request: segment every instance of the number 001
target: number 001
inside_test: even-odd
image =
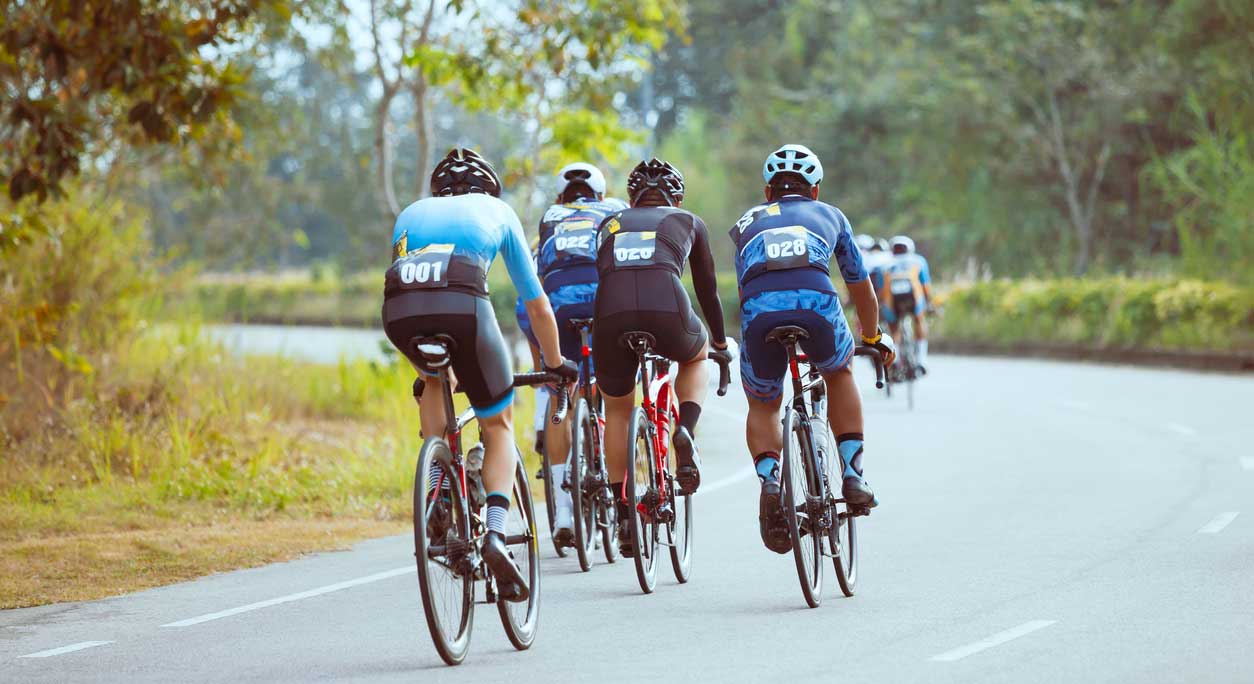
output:
[[[440,280],[441,263],[422,262],[418,263],[408,262],[401,266],[400,274],[402,282],[407,284],[418,283],[423,283]]]

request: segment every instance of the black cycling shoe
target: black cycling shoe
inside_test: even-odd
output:
[[[569,528],[558,528],[554,535],[554,542],[558,545],[564,548],[575,548],[575,543],[573,530]]]
[[[776,481],[767,481],[762,484],[760,499],[760,532],[762,540],[766,548],[779,554],[785,554],[793,549],[789,530],[780,505],[780,483]]]
[[[635,556],[634,537],[632,533],[631,523],[628,517],[633,513],[629,511],[625,502],[620,501],[616,502],[617,516],[617,539],[620,555],[626,558],[632,558]]]
[[[483,558],[490,568],[496,581],[497,595],[504,600],[512,602],[525,602],[530,596],[526,582],[511,557],[503,536],[496,532],[489,532],[485,537],[482,548],[482,554]]]
[[[842,496],[850,506],[863,506],[867,508],[875,508],[879,503],[873,491],[861,476],[848,476],[843,479],[842,488]]]
[[[680,488],[679,495],[685,495],[695,493],[700,485],[700,458],[691,435],[686,428],[681,426],[675,432],[673,439],[678,465],[676,473],[676,480]]]

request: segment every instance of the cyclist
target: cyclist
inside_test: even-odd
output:
[[[517,214],[500,199],[501,182],[490,164],[471,149],[454,148],[436,165],[430,179],[431,197],[411,204],[397,218],[393,234],[393,263],[386,275],[382,316],[386,335],[399,350],[416,363],[412,338],[445,333],[454,340],[453,370],[478,419],[485,448],[482,478],[487,494],[486,524],[489,531],[483,544],[483,556],[498,579],[500,596],[511,601],[524,601],[530,595],[525,580],[509,556],[504,537],[516,462],[512,423],[512,363],[487,293],[487,270],[499,251],[523,300],[550,371],[572,379],[578,370],[560,356],[556,323],[531,262]],[[439,435],[446,433],[441,378],[427,376],[419,410],[423,433]],[[434,472],[431,481],[440,481],[440,472]]]
[[[606,416],[605,434],[607,467],[614,490],[621,493],[627,461],[628,420],[634,405],[638,362],[636,354],[620,344],[620,337],[631,330],[652,333],[656,339],[655,353],[680,363],[675,388],[679,403],[679,424],[673,437],[678,466],[676,477],[682,493],[694,493],[700,484],[699,459],[693,439],[707,387],[707,335],[680,280],[686,262],[691,265],[694,289],[708,325],[713,347],[725,356],[727,344],[707,229],[701,218],[679,207],[685,194],[683,174],[667,162],[655,158],[638,164],[629,175],[627,187],[632,207],[611,216],[601,224],[598,234],[597,268],[601,279],[595,303],[596,326],[593,331],[592,352],[598,371],[598,386],[604,400]],[[633,555],[625,493],[617,499],[620,549],[625,556]]]
[[[850,367],[855,344],[829,273],[829,262],[834,256],[858,313],[862,342],[880,349],[889,364],[895,355],[892,340],[878,329],[878,305],[847,218],[839,209],[817,200],[824,170],[818,157],[805,146],[790,143],[769,154],[763,170],[767,203],[749,209],[729,232],[738,249],[736,263],[742,312],[741,378],[749,403],[745,435],[760,481],[760,533],[767,548],[782,554],[792,549],[787,525],[780,511],[779,454],[783,446],[780,413],[787,356],[783,347],[764,338],[775,326],[790,325],[801,327],[809,333],[801,347],[823,375],[827,387],[829,424],[837,437],[837,448],[842,464],[842,496],[853,505],[876,506],[878,501],[863,477],[863,425],[860,396]]]
[[[892,335],[897,336],[902,315],[908,315],[912,318],[916,342],[916,364],[920,373],[926,373],[928,343],[926,326],[922,315],[932,300],[929,265],[926,259],[916,252],[914,241],[910,237],[899,235],[891,239],[892,258],[885,268],[885,280],[880,286],[881,299],[885,304],[882,308],[884,319],[889,324]]]
[[[535,392],[535,408],[533,416],[534,450],[537,454],[544,454],[545,426],[547,415],[549,395],[549,388],[543,384],[534,388]],[[531,322],[523,299],[520,295],[516,300],[515,315],[519,329],[523,334],[527,342],[532,361],[532,368],[541,369],[542,363],[539,344],[532,329]],[[534,262],[538,249],[538,237],[531,242],[531,253]],[[537,472],[537,478],[544,478],[543,467]]]
[[[561,188],[554,204],[545,212],[539,227],[538,271],[557,320],[561,353],[572,360],[581,356],[581,335],[570,324],[571,319],[593,317],[593,301],[597,291],[596,242],[597,228],[607,216],[628,208],[622,200],[605,198],[606,180],[601,171],[592,164],[577,162],[563,168],[557,173]],[[546,444],[556,497],[555,543],[572,547],[574,541],[571,493],[562,487],[570,443],[570,414],[564,423],[546,431]]]

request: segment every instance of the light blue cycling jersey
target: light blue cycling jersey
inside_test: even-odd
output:
[[[463,195],[425,198],[410,205],[397,217],[393,233],[393,256],[397,257],[431,244],[453,244],[455,254],[478,258],[489,266],[500,252],[516,291],[525,302],[544,296],[518,215],[505,202],[489,195],[472,193]]]

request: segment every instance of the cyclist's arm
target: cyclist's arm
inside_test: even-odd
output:
[[[563,360],[559,350],[557,327],[554,315],[547,297],[544,293],[536,273],[535,265],[526,243],[520,223],[511,210],[501,253],[512,281],[522,299],[544,358],[550,366],[559,366]]]
[[[854,240],[852,228],[847,218],[837,209],[837,221],[834,252],[842,278],[845,282],[857,314],[863,338],[873,338],[878,334],[879,320],[879,309],[878,302],[872,281],[864,265],[859,251]]]
[[[879,320],[879,310],[878,301],[872,285],[868,278],[857,282],[847,284],[848,290],[856,310],[862,337],[867,338],[874,338],[878,332]]]
[[[694,290],[710,330],[714,347],[726,348],[725,329],[722,306],[717,287],[716,271],[710,247],[707,227],[702,220],[694,215],[693,219],[694,235],[694,243],[688,258],[692,276]]]

